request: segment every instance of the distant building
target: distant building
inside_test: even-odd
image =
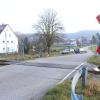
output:
[[[76,39],[68,39],[66,43],[64,44],[67,46],[77,46],[77,44]]]
[[[71,39],[71,43],[69,43],[73,46],[77,46],[77,44],[76,39]]]
[[[91,40],[85,37],[82,37],[78,39],[78,40],[81,46],[82,45],[90,45],[91,44]]]
[[[0,52],[1,54],[6,53],[13,53],[18,52],[18,38],[17,37],[11,28],[8,24],[3,24],[1,25],[0,26]]]

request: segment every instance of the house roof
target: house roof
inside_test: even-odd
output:
[[[0,25],[0,33],[4,30],[7,25],[8,24],[4,24]]]
[[[9,27],[12,32],[17,36],[15,37],[18,37],[9,25],[10,24],[4,24],[0,25],[0,35],[1,33],[5,28],[7,25]]]

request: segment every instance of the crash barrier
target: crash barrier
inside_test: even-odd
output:
[[[75,89],[77,83],[80,77],[81,79],[82,77],[82,88],[85,88],[87,76],[87,71],[88,73],[87,69],[88,71],[87,67],[88,68],[86,64],[82,64],[80,67],[80,69],[78,70],[73,78],[72,83],[71,97],[71,100],[83,100],[83,95],[80,95],[76,94]]]

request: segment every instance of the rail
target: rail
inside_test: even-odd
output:
[[[85,88],[87,75],[87,65],[86,64],[82,64],[79,70],[78,70],[73,78],[72,83],[72,89],[71,96],[71,100],[83,100],[83,95],[80,95],[76,94],[75,90],[77,82],[78,82],[79,78],[82,78],[82,88]]]

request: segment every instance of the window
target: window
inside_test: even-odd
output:
[[[5,41],[2,42],[5,43]]]
[[[13,51],[13,47],[11,47],[12,53]]]
[[[6,42],[9,43],[9,41]]]
[[[3,51],[5,51],[5,48],[3,48]]]
[[[10,42],[13,43],[13,41]]]

